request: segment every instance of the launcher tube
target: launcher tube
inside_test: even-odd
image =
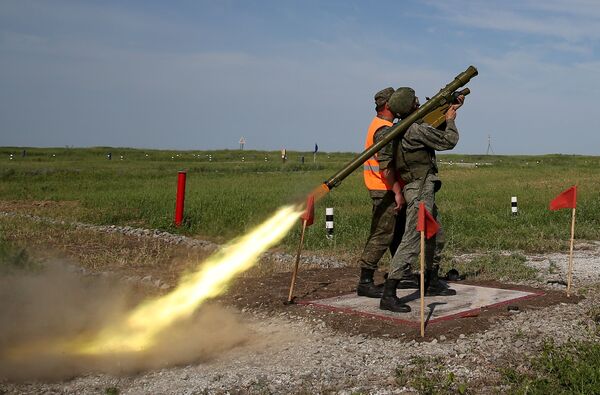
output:
[[[453,93],[460,88],[468,83],[474,77],[479,73],[474,66],[469,66],[466,70],[458,75],[435,95],[409,116],[391,127],[389,133],[380,141],[374,144],[345,165],[340,171],[324,182],[324,186],[329,190],[337,186],[349,175],[396,137],[403,135],[412,124],[437,108],[451,102]]]

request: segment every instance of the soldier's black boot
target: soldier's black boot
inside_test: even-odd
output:
[[[440,267],[435,265],[433,269],[427,269],[425,275],[426,279],[425,286],[425,296],[451,296],[456,295],[456,291],[450,288],[446,282],[440,279],[438,273]]]
[[[416,275],[409,271],[409,272],[405,273],[399,281],[397,287],[399,289],[419,289],[419,283],[418,279]]]
[[[383,291],[383,295],[380,301],[380,309],[385,310],[396,312],[410,312],[411,310],[410,306],[403,304],[396,294],[396,288],[399,280],[388,279],[385,280]]]
[[[402,278],[398,282],[397,289],[419,289],[419,281],[418,276],[410,271],[410,268],[403,270]],[[384,275],[384,279],[387,279],[388,274],[387,273]]]
[[[373,298],[381,298],[383,293],[383,286],[376,286],[374,283],[374,270],[372,269],[361,268],[361,275],[359,283],[357,287],[357,296],[363,296]]]

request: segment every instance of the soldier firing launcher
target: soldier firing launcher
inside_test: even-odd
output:
[[[374,155],[396,137],[402,136],[413,123],[421,119],[435,127],[442,127],[445,122],[445,113],[449,107],[456,99],[460,95],[467,95],[471,91],[467,88],[459,92],[457,90],[465,85],[474,77],[478,75],[477,69],[473,66],[469,66],[465,71],[456,76],[454,80],[441,89],[439,92],[406,118],[392,126],[385,138],[364,151],[346,165],[338,172],[322,184],[322,192],[326,193],[338,185],[350,174],[357,168]]]

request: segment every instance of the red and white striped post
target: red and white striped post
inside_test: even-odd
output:
[[[185,170],[178,172],[177,196],[176,200],[175,217],[175,225],[180,226],[183,220],[184,204],[185,196],[186,174]]]

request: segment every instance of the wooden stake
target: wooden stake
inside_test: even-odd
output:
[[[571,235],[570,244],[570,248],[569,261],[568,272],[567,277],[568,275],[567,292],[567,296],[570,297],[571,288],[572,282],[573,258],[574,237],[575,225],[575,220],[576,208],[573,208],[572,211]]]
[[[307,221],[304,219],[303,223],[300,240],[296,257],[294,271],[293,269],[292,275],[289,293],[287,303],[291,303],[293,299],[293,294],[297,275],[299,264],[301,252],[303,245],[304,236],[307,225]]]
[[[424,273],[425,267],[425,231],[421,231],[420,258],[420,329],[421,337],[424,337],[425,333],[424,303],[424,297],[425,287],[424,289],[425,277]]]

